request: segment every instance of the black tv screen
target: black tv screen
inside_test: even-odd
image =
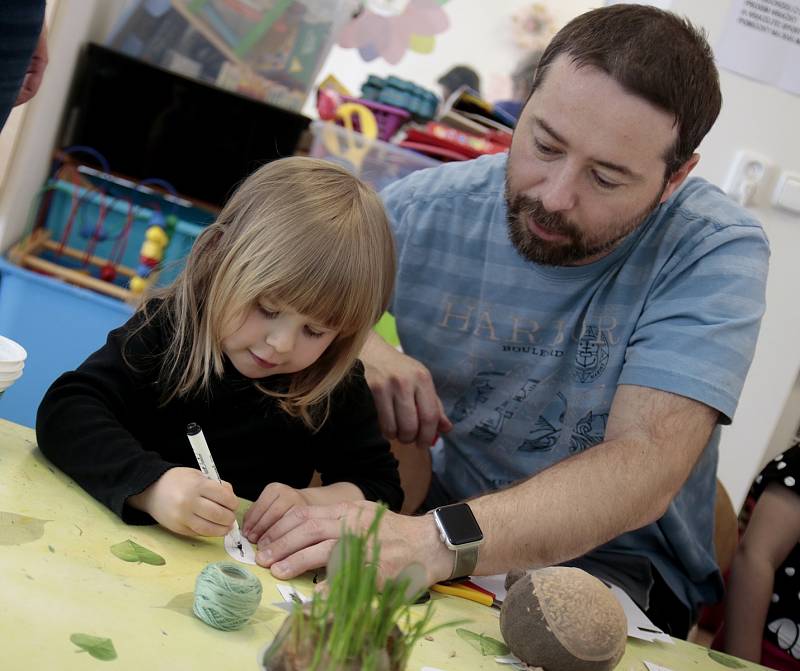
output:
[[[303,115],[220,89],[148,64],[96,44],[88,44],[77,67],[60,141],[61,146],[87,145],[104,155],[112,171],[138,180],[155,177],[167,180],[182,194],[215,205],[221,205],[240,181],[263,163],[293,154],[303,131],[311,121]]]

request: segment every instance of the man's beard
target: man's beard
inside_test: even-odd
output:
[[[509,238],[518,252],[524,259],[541,265],[558,266],[577,265],[584,261],[607,254],[640,225],[653,211],[658,205],[663,193],[663,187],[649,206],[631,218],[613,228],[608,238],[603,240],[590,239],[570,222],[560,213],[547,211],[539,199],[533,199],[522,194],[512,195],[506,179],[505,194]],[[541,239],[528,229],[528,218],[532,219],[539,228],[567,237],[567,242],[552,242]]]

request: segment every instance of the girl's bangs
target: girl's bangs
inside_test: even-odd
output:
[[[262,295],[267,299],[272,298],[307,316],[325,327],[339,331],[341,335],[350,335],[368,326],[379,317],[375,312],[383,300],[379,288],[381,283],[378,274],[370,271],[352,259],[341,259],[335,254],[324,254],[317,263],[312,263],[309,259],[297,260],[291,272],[281,273],[264,290]],[[361,272],[353,272],[357,266],[361,266]]]

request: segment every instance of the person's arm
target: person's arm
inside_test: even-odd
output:
[[[208,480],[198,469],[182,467],[165,459],[156,448],[145,449],[132,430],[138,423],[153,421],[158,402],[157,365],[163,344],[162,331],[155,320],[139,331],[142,314],[137,314],[125,326],[110,333],[105,345],[91,356],[76,370],[62,375],[48,390],[37,412],[36,432],[39,448],[52,462],[76,481],[81,487],[128,523],[150,523],[154,520],[175,532],[188,535],[224,535],[233,522],[238,501],[230,486]]]
[[[778,483],[772,483],[767,487],[758,500],[732,564],[725,605],[725,651],[738,657],[759,663],[761,658],[762,641],[768,609],[773,591],[775,573],[793,548],[800,540],[800,496]]]
[[[449,431],[453,426],[444,411],[443,405],[435,389],[431,373],[422,363],[400,352],[386,342],[377,334],[371,332],[361,353],[361,358],[364,362],[367,381],[375,399],[380,427],[384,436],[390,440],[398,440],[403,443],[415,443],[422,448],[430,447],[437,433]]]
[[[43,25],[38,41],[30,62],[27,68],[23,82],[14,105],[17,106],[25,103],[35,96],[39,89],[49,60],[47,45],[47,27]]]
[[[604,440],[601,444],[556,464],[517,486],[476,499],[471,505],[487,539],[478,564],[478,573],[493,574],[515,566],[535,567],[556,564],[581,555],[624,533],[643,527],[659,519],[685,482],[707,443],[719,417],[716,410],[688,398],[650,388],[622,385],[614,396]]]
[[[431,446],[437,433],[449,431],[452,427],[436,391],[430,371],[424,364],[400,352],[373,331],[369,335],[359,356],[365,367],[367,383],[372,391],[377,409],[380,428],[385,438],[407,444],[414,443],[425,449]],[[413,204],[419,204],[419,192],[427,193],[437,176],[418,171],[387,186],[380,193],[393,232],[398,262],[398,278],[401,273],[407,253],[406,246],[420,222]],[[388,310],[392,312],[394,296]]]
[[[128,523],[152,523],[152,519],[127,503],[128,498],[142,493],[169,470],[179,465],[166,460],[155,445],[146,449],[136,437],[134,427],[156,420],[159,389],[157,385],[158,365],[164,344],[164,336],[156,318],[140,330],[143,317],[139,312],[124,326],[111,332],[105,344],[75,370],[64,374],[56,380],[46,393],[37,411],[36,432],[39,447],[45,456],[89,493]]]
[[[510,488],[479,497],[469,502],[486,538],[479,555],[476,574],[494,574],[518,567],[536,567],[556,564],[581,555],[619,535],[658,520],[682,486],[708,442],[719,412],[691,399],[648,388],[621,385],[614,398],[604,442],[580,454],[567,459]],[[270,553],[269,565],[278,578],[292,577],[310,569],[301,550],[319,544],[326,545],[340,534],[343,519],[357,528],[364,528],[372,518],[364,504],[339,504],[327,507],[301,507],[288,512],[269,532],[261,549]],[[409,517],[387,514],[381,526],[382,568],[388,576],[414,561],[425,561],[430,583],[448,578],[452,567],[452,553],[443,546],[431,516]]]

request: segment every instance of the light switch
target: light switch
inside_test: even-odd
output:
[[[796,214],[800,214],[800,173],[783,172],[780,177],[772,197],[772,201],[775,206],[787,210]]]

